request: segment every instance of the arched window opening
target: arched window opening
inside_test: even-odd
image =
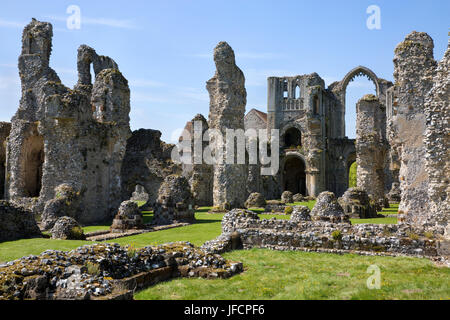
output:
[[[301,131],[296,128],[289,128],[284,135],[284,146],[287,148],[297,148],[302,146],[301,137]]]
[[[345,92],[345,136],[351,139],[356,139],[356,105],[359,100],[362,97],[367,94],[377,94],[376,90],[376,86],[373,81],[364,74],[363,76],[359,75],[354,76],[350,82],[349,82]]]
[[[301,98],[301,94],[300,87],[298,84],[295,89],[295,97],[296,99],[300,99]]]

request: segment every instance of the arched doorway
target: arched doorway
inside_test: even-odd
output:
[[[307,195],[305,165],[304,161],[300,157],[292,156],[287,158],[284,164],[283,173],[283,191],[290,191],[294,194],[299,193],[303,195]]]
[[[354,162],[350,163],[349,164],[347,169],[348,173],[348,187],[351,188],[357,187],[357,164],[355,160]]]

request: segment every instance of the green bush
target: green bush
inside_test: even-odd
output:
[[[337,241],[342,239],[342,235],[343,236],[341,231],[340,230],[336,230],[332,232],[332,235],[333,239]]]
[[[285,206],[285,210],[284,213],[288,215],[291,214],[292,214],[293,210],[293,207],[289,206],[287,206],[286,208]]]
[[[420,237],[418,237],[420,236],[412,232],[409,232],[408,235],[409,238],[413,240],[419,240]]]
[[[100,268],[98,264],[90,261],[89,260],[86,264],[88,274],[96,276],[100,275]]]

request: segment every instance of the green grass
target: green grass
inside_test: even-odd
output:
[[[385,218],[380,218],[360,219],[350,219],[353,225],[354,224],[397,224],[397,218],[395,217],[387,217]]]
[[[349,170],[349,188],[356,187],[357,185],[357,165],[356,161],[352,163]]]
[[[224,254],[227,259],[244,262],[245,272],[228,279],[207,280],[203,279],[177,279],[159,284],[137,293],[134,297],[139,300],[170,299],[201,299],[210,300],[227,299],[236,300],[271,299],[450,299],[450,268],[436,268],[429,260],[413,258],[368,257],[348,254],[340,255],[299,252],[284,252],[261,249],[253,249],[246,251],[236,251]],[[369,276],[366,269],[373,264],[377,265],[381,270],[381,288],[377,290],[369,290],[365,284]]]

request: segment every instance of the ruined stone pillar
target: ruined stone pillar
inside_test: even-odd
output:
[[[357,171],[357,186],[363,190],[376,201],[383,203],[385,195],[385,174],[384,170],[386,153],[388,148],[385,136],[385,129],[386,122],[385,113],[377,97],[373,95],[367,95],[360,99],[357,104],[356,139]]]
[[[429,198],[430,210],[423,213],[423,224],[427,227],[435,227],[435,231],[440,234],[444,233],[448,240],[450,236],[449,216],[450,218],[450,136],[449,132],[450,114],[450,40],[449,45],[445,54],[438,66],[432,89],[426,98],[425,106],[426,110],[427,128],[425,134],[426,162],[426,168],[429,178],[428,192]]]
[[[428,210],[429,199],[428,194],[428,175],[425,169],[425,161],[426,149],[424,143],[424,133],[426,128],[425,103],[425,97],[432,87],[437,62],[433,58],[433,41],[428,34],[420,32],[412,32],[395,48],[394,67],[394,107],[393,126],[397,136],[393,142],[393,146],[399,151],[401,164],[399,174],[401,193],[401,202],[399,208],[399,220],[408,223],[418,226],[422,224],[422,217]]]
[[[187,123],[185,129],[189,132],[191,140],[191,164],[182,164],[183,174],[187,178],[191,187],[191,191],[194,198],[195,205],[202,206],[211,206],[213,203],[213,167],[203,161],[203,152],[207,145],[207,142],[203,141],[206,131],[209,129],[207,121],[202,114],[197,114],[191,121]]]
[[[245,78],[243,72],[236,66],[234,52],[230,46],[225,42],[220,42],[214,50],[214,59],[216,67],[216,72],[213,78],[208,81],[206,87],[209,93],[210,98],[209,129],[217,129],[222,135],[225,142],[226,136],[226,129],[240,129],[244,130],[244,120],[246,100]],[[246,181],[247,169],[245,164],[236,164],[236,156],[233,164],[225,164],[226,152],[223,152],[223,164],[215,164],[214,169],[213,196],[214,206],[227,207],[243,207],[247,196],[246,191]]]

